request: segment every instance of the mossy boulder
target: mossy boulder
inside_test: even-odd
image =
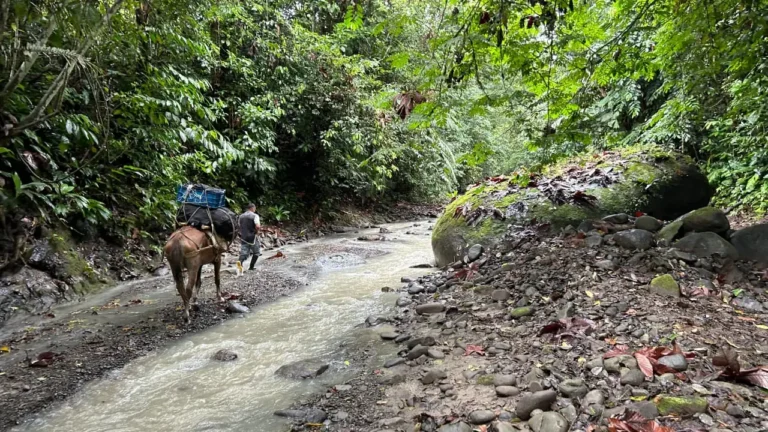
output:
[[[659,414],[663,416],[675,414],[681,416],[691,416],[698,413],[706,413],[709,405],[706,398],[695,396],[681,396],[659,395],[653,401],[658,409]]]
[[[678,284],[672,276],[668,274],[664,274],[656,277],[650,282],[650,290],[652,293],[664,296],[679,298],[682,295]]]
[[[542,169],[538,172],[492,178],[453,200],[435,226],[432,237],[432,244],[437,264],[443,266],[462,258],[471,245],[480,244],[488,248],[500,242],[509,225],[523,226],[545,224],[553,228],[561,228],[568,225],[577,226],[586,219],[598,218],[609,214],[642,212],[663,220],[670,220],[708,204],[714,191],[705,177],[688,157],[653,147],[633,147],[619,151],[582,155]]]

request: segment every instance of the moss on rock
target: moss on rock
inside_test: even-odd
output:
[[[527,226],[536,223],[548,224],[555,229],[570,225],[575,226],[584,220],[615,213],[631,213],[641,211],[663,220],[672,219],[707,204],[713,192],[706,179],[686,157],[655,147],[638,146],[600,154],[583,154],[544,168],[537,174],[513,177],[508,181],[484,184],[472,189],[449,204],[435,226],[432,235],[432,244],[437,264],[442,266],[460,259],[471,245],[478,243],[489,249],[499,242],[510,224]],[[553,202],[551,188],[557,182],[567,183],[563,193],[567,202]],[[577,191],[596,198],[590,205],[585,200],[571,199]],[[473,222],[467,223],[468,215]]]
[[[660,415],[664,416],[674,414],[682,416],[690,416],[699,413],[705,413],[708,408],[708,403],[706,399],[702,397],[692,396],[679,396],[659,395],[653,401],[658,409]]]
[[[681,295],[680,289],[678,284],[672,276],[668,274],[664,274],[656,277],[651,281],[650,286],[650,291],[653,293],[665,296],[672,297],[680,297]]]

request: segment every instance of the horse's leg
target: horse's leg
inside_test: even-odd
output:
[[[221,256],[219,255],[215,258],[214,263],[215,282],[216,290],[216,295],[217,301],[222,302],[224,301],[221,294],[220,283]]]
[[[202,283],[202,274],[201,276],[202,265],[200,265],[200,266],[197,273],[197,281],[192,299],[192,304],[197,304],[197,301],[201,287]]]
[[[194,288],[197,283],[200,268],[199,259],[193,258],[192,262],[187,264],[188,272],[188,281],[187,286],[185,292],[185,298],[183,298],[184,302],[185,314],[188,323],[191,322],[189,316],[190,304],[190,300],[193,296],[194,292]]]

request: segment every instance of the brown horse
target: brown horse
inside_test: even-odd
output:
[[[195,304],[202,284],[201,269],[204,264],[214,263],[216,294],[217,301],[223,301],[221,294],[220,285],[221,250],[215,246],[207,233],[186,225],[174,232],[170,237],[164,248],[164,254],[167,259],[175,281],[177,289],[182,299],[186,322],[190,324],[190,303]],[[185,288],[183,270],[187,268],[188,280]]]

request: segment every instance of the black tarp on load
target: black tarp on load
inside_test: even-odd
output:
[[[209,209],[191,204],[184,204],[179,209],[177,213],[177,222],[184,223],[199,229],[203,226],[213,227],[215,234],[221,237],[228,242],[234,241],[236,235],[238,224],[236,214],[228,208],[224,207],[213,209]]]

